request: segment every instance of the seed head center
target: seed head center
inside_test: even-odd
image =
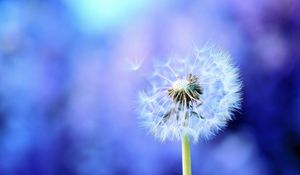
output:
[[[173,82],[172,86],[168,89],[168,95],[172,98],[174,102],[181,104],[185,104],[188,106],[189,106],[191,102],[199,102],[200,96],[201,94],[202,96],[202,89],[198,81],[198,77],[194,75],[190,74],[189,73],[188,77],[181,79],[177,79],[177,80]]]
[[[187,87],[188,89],[188,84],[189,84],[187,80],[185,79],[179,79],[175,81],[174,80],[172,87],[173,90],[176,91],[182,91],[186,89]]]

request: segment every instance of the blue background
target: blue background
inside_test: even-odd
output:
[[[136,110],[137,92],[146,88],[145,78],[150,74],[154,63],[173,54],[184,55],[190,53],[193,46],[200,46],[209,41],[229,51],[241,71],[241,78],[243,82],[243,100],[241,112],[237,113],[234,121],[229,122],[228,127],[211,140],[205,140],[191,146],[193,174],[226,175],[300,175],[300,12],[300,0],[227,0],[223,1],[211,0],[194,1],[189,0],[82,0],[44,1],[40,0],[16,1],[1,0],[0,5],[0,175],[135,175],[172,175],[181,174],[181,144],[176,142],[162,142],[153,138],[145,129],[139,127]]]

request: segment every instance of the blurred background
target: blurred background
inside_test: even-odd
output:
[[[243,108],[236,116],[234,121],[229,122],[228,127],[214,138],[192,145],[192,159],[193,175],[300,175],[300,12],[300,0],[228,0],[222,1],[210,0],[60,0],[45,1],[41,0],[0,0],[0,175],[165,175],[181,175],[181,144],[176,142],[162,142],[153,138],[145,129],[139,127],[136,110],[137,93],[146,87],[145,79],[151,72],[154,63],[173,54],[189,54],[192,47],[199,46],[208,41],[229,51],[240,69],[243,82]]]

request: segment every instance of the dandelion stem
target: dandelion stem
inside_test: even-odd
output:
[[[182,167],[183,175],[189,175],[193,174],[191,172],[191,161],[190,148],[190,144],[188,135],[184,135],[182,139]]]

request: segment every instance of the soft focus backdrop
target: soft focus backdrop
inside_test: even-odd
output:
[[[0,0],[0,175],[174,175],[181,174],[181,143],[156,141],[145,129],[139,127],[136,111],[137,92],[147,87],[145,80],[150,73],[154,63],[173,55],[188,55],[194,46],[200,46],[209,41],[229,51],[240,69],[243,82],[243,107],[226,129],[218,134],[215,138],[192,145],[192,163],[194,175],[300,175],[300,169],[300,0],[198,0],[64,0],[60,1],[32,0]]]

